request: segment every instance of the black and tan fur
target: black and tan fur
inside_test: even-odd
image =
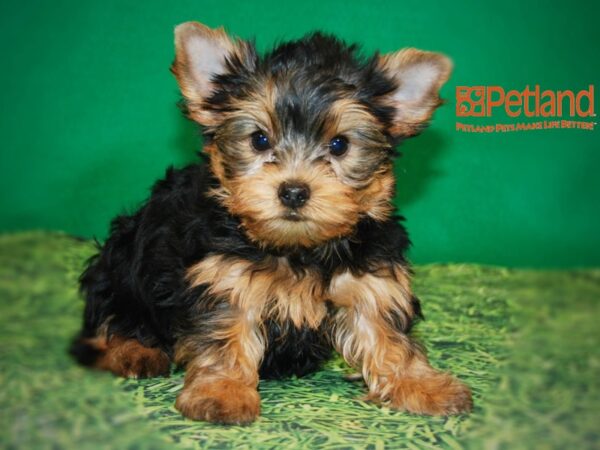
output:
[[[124,376],[144,377],[168,374],[171,361],[186,368],[185,383],[175,405],[188,418],[227,423],[249,423],[260,413],[259,377],[281,377],[311,373],[336,350],[365,377],[371,399],[408,412],[444,415],[465,412],[472,408],[469,389],[451,376],[432,369],[420,348],[407,336],[413,322],[420,314],[419,302],[411,291],[409,265],[404,255],[410,241],[391,204],[394,191],[392,161],[397,143],[420,132],[440,104],[439,89],[449,76],[452,64],[442,55],[408,48],[388,55],[363,58],[355,47],[318,32],[259,56],[251,43],[231,38],[222,30],[190,22],[176,27],[176,57],[172,69],[182,90],[184,111],[204,129],[206,162],[167,171],[166,177],[155,185],[148,201],[136,213],[115,218],[109,237],[80,279],[86,302],[83,328],[71,350],[80,362]],[[282,200],[281,187],[290,183],[304,187],[309,198],[291,206]],[[331,142],[341,136],[347,144],[343,154],[333,154]],[[267,150],[258,148],[252,137],[257,133],[269,141]]]

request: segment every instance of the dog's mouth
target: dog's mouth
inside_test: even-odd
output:
[[[305,217],[296,210],[288,210],[283,214],[282,218],[285,220],[295,222],[305,221],[306,219]]]

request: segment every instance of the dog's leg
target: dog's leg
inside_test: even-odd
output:
[[[253,421],[260,415],[260,397],[257,390],[259,365],[264,353],[264,342],[256,323],[252,320],[251,315],[232,309],[205,324],[205,328],[211,328],[210,332],[187,336],[181,339],[176,346],[176,362],[186,365],[186,374],[183,389],[176,400],[176,408],[185,416],[192,419],[231,424],[245,424]]]
[[[331,283],[331,298],[340,308],[334,319],[334,343],[347,362],[361,371],[368,386],[370,399],[388,404],[393,408],[419,414],[446,415],[467,412],[472,408],[471,392],[467,387],[449,374],[440,372],[431,367],[422,351],[405,333],[415,312],[407,272],[403,267],[396,265],[358,276],[347,273],[339,274]]]

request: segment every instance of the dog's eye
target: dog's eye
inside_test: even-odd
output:
[[[268,137],[261,131],[257,131],[252,134],[251,138],[254,149],[261,152],[267,150],[271,148],[271,144]]]
[[[335,156],[340,156],[344,154],[348,149],[348,139],[343,136],[336,136],[330,141],[329,146],[330,153]]]

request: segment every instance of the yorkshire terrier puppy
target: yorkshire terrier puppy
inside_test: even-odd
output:
[[[422,350],[408,335],[413,320],[420,315],[420,304],[410,289],[410,267],[404,255],[410,241],[391,204],[395,185],[392,167],[395,146],[403,139],[420,133],[440,103],[439,90],[451,73],[451,62],[443,55],[410,48],[367,58],[335,38],[318,32],[280,46],[260,57],[251,43],[230,37],[223,31],[190,21],[175,27],[176,56],[172,69],[183,95],[183,106],[189,118],[203,126],[206,163],[168,170],[164,179],[157,182],[148,201],[134,214],[117,217],[112,223],[110,236],[80,278],[86,301],[83,329],[70,350],[81,363],[128,377],[168,375],[171,363],[186,367],[185,383],[175,405],[188,418],[223,423],[250,423],[260,413],[259,377],[301,376],[319,368],[334,348],[364,376],[370,399],[410,413],[444,415],[468,412],[472,405],[470,389],[450,375],[432,368]]]

